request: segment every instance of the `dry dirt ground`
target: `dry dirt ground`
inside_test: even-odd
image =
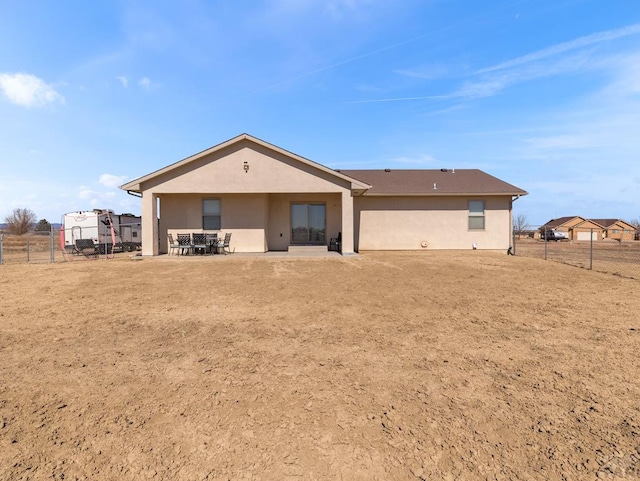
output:
[[[0,480],[482,480],[639,479],[640,468],[640,282],[551,262],[478,251],[459,252],[367,253],[356,258],[302,259],[226,256],[132,260],[128,255],[108,260],[0,267]]]

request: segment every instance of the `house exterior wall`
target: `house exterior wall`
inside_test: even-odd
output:
[[[290,158],[246,141],[242,141],[229,147],[202,157],[148,181],[143,184],[143,190],[152,190],[155,194],[198,193],[318,193],[350,191],[350,183],[323,171],[296,161]],[[249,171],[244,170],[245,161]]]
[[[206,232],[202,230],[202,205],[204,199],[216,198],[221,200],[221,230],[208,232],[217,232],[220,238],[226,232],[232,232],[230,247],[232,251],[247,252],[286,251],[291,242],[291,204],[295,202],[313,202],[324,203],[326,208],[326,233],[327,245],[330,237],[336,237],[341,230],[341,201],[340,194],[237,194],[205,195],[168,194],[161,196],[161,209],[160,232],[172,234],[175,240],[178,233]],[[160,252],[165,253],[168,248],[167,236],[160,236]]]
[[[577,216],[562,224],[563,225],[557,227],[562,228],[563,231],[567,232],[572,228],[575,226],[580,224],[586,220],[581,217]]]
[[[474,244],[480,249],[507,250],[511,243],[511,197],[369,197],[364,196],[354,198],[354,204],[357,250],[412,250],[435,249],[471,249]],[[468,230],[468,200],[485,200],[485,230]],[[427,247],[422,247],[422,243],[427,243]]]
[[[506,250],[511,245],[512,195],[498,187],[499,195],[491,195],[491,189],[480,189],[488,194],[470,197],[442,192],[437,195],[382,195],[368,184],[285,151],[244,135],[235,140],[219,145],[126,184],[121,188],[142,194],[142,255],[156,255],[167,250],[167,234],[203,232],[202,209],[204,199],[219,199],[221,203],[221,228],[218,234],[232,232],[231,248],[237,252],[263,252],[267,250],[286,250],[291,241],[291,202],[323,202],[326,207],[326,241],[342,232],[342,254],[354,253],[354,247],[361,250],[438,249],[483,249]],[[481,230],[469,230],[469,200],[483,200],[485,228]],[[410,190],[402,183],[388,189],[393,192]]]
[[[205,232],[217,232],[220,238],[227,232],[232,232],[230,248],[239,252],[265,252],[267,248],[266,236],[268,221],[268,194],[254,194],[194,195],[179,194],[161,196],[160,233],[165,232],[173,235],[176,240],[176,233],[185,233],[204,232],[202,226],[202,207],[204,199],[221,199],[221,230]],[[167,252],[167,235],[160,235],[160,252]]]
[[[341,230],[341,199],[340,194],[270,194],[268,197],[268,250],[277,251],[285,251],[291,243],[291,203],[296,202],[320,202],[325,204],[326,208],[326,234],[327,244],[331,237],[336,237]]]
[[[617,221],[606,229],[604,232],[604,238],[616,240],[621,241],[631,241],[635,239],[635,228],[631,225],[621,221]]]
[[[572,227],[571,232],[571,240],[580,241],[582,236],[592,232],[593,240],[603,240],[603,231],[602,227],[588,220],[576,224]]]
[[[221,199],[221,232],[232,232],[231,249],[240,252],[264,252],[268,250],[286,250],[290,242],[290,203],[295,201],[326,202],[327,241],[341,230],[343,203],[345,197],[351,203],[351,184],[328,173],[256,144],[244,141],[202,157],[176,169],[148,180],[141,185],[144,197],[160,197],[159,246],[155,248],[153,239],[158,239],[151,215],[143,216],[143,255],[154,255],[168,251],[167,234],[202,232],[202,199]],[[352,206],[348,205],[346,210],[352,213]],[[245,161],[249,168],[245,172]]]

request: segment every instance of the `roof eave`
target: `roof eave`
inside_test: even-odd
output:
[[[223,149],[233,144],[243,140],[248,140],[252,142],[291,158],[329,174],[351,183],[351,190],[369,190],[372,186],[363,182],[320,164],[245,133],[183,159],[144,176],[137,178],[126,184],[120,186],[121,189],[136,192],[141,192],[141,185],[145,182],[212,153]]]
[[[431,197],[438,196],[462,196],[466,197],[471,196],[498,196],[505,197],[503,196],[520,197],[528,194],[528,192],[519,192],[515,193],[511,192],[506,192],[502,193],[498,192],[426,192],[419,193],[403,192],[390,192],[380,193],[367,191],[362,195],[369,196],[401,196],[416,197],[421,196],[425,197],[427,196]]]

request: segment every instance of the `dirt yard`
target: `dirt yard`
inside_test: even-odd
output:
[[[224,256],[193,258],[117,259],[67,263],[0,266],[0,480],[549,480],[638,479],[640,472],[640,282],[542,260],[476,251],[460,252],[368,253],[355,258],[301,259]]]

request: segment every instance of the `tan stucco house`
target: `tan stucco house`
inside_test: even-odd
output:
[[[570,240],[583,241],[597,241],[607,239],[612,239],[620,241],[630,241],[635,239],[635,227],[628,223],[619,219],[589,219],[578,216],[568,216],[551,220],[539,228],[540,235],[546,230],[552,229],[565,232]]]
[[[555,219],[552,219],[548,222],[540,227],[539,230],[538,237],[541,238],[543,233],[547,230],[551,230],[560,231],[565,233],[568,239],[573,239],[574,228],[578,225],[585,223],[586,219],[582,217],[578,216],[567,216]]]
[[[511,244],[512,202],[528,192],[476,169],[404,170],[334,170],[247,134],[243,134],[123,185],[122,189],[142,198],[142,254],[149,256],[167,252],[167,234],[202,232],[232,232],[231,249],[236,252],[286,251],[292,246],[327,246],[331,238],[341,235],[341,252],[346,255],[365,250],[484,249],[507,251]]]
[[[605,239],[610,239],[620,241],[631,241],[635,239],[635,227],[627,222],[620,219],[591,219],[591,221],[601,226],[602,226],[602,237]]]

